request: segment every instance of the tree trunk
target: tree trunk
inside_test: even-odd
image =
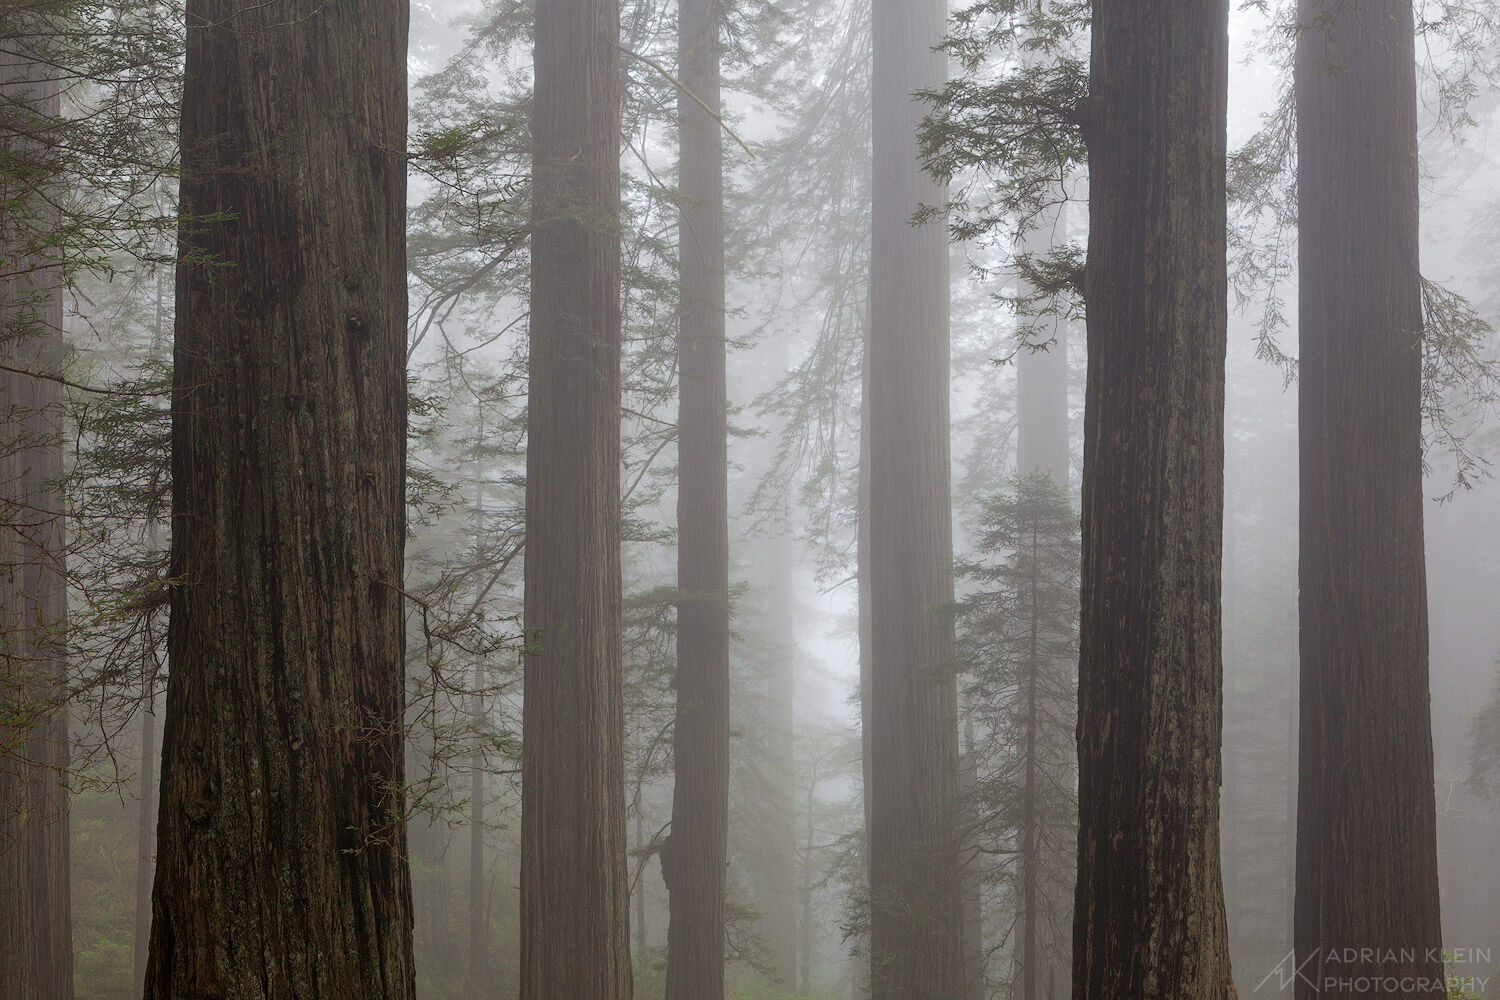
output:
[[[986,855],[981,850],[982,807],[978,799],[979,787],[972,708],[966,701],[963,713],[963,749],[960,760],[960,791],[962,798],[962,816],[966,838],[962,846],[964,858],[964,959],[967,996],[979,1000],[985,996],[987,958],[984,942],[983,891]]]
[[[1025,1000],[1034,1000],[1060,971],[1068,976],[1069,966],[1056,967],[1071,954],[1068,899],[1056,897],[1059,888],[1071,890],[1076,836],[1070,820],[1068,830],[1056,830],[1055,810],[1042,810],[1037,802],[1047,790],[1076,788],[1076,760],[1071,752],[1065,756],[1043,753],[1041,747],[1073,746],[1076,723],[1076,684],[1056,684],[1055,677],[1071,678],[1077,665],[1071,637],[1066,659],[1051,653],[1044,663],[1037,649],[1055,649],[1060,637],[1039,622],[1038,588],[1053,590],[1064,586],[1076,597],[1071,567],[1065,583],[1048,570],[1057,560],[1041,552],[1060,545],[1060,538],[1039,538],[1031,557],[1033,589],[1030,608],[1033,654],[1028,666],[1028,699],[1027,781],[1032,843],[1022,852],[1023,886],[1031,901],[1023,903],[1023,937],[1036,971],[1028,973],[1025,956],[1021,962]],[[1068,492],[1071,455],[1068,382],[1068,324],[1063,317],[1048,315],[1027,318],[1034,328],[1033,343],[1046,346],[1046,350],[1022,350],[1017,359],[1017,465],[1021,478],[1044,473],[1065,496]],[[1024,253],[1044,256],[1067,242],[1066,209],[1062,205],[1043,212],[1017,248]],[[1042,891],[1038,883],[1044,871],[1053,892]]]
[[[678,564],[676,711],[674,734],[674,785],[671,832],[662,852],[662,874],[670,894],[665,1000],[722,1000],[724,992],[730,730],[727,433],[722,144],[716,113],[720,107],[719,4],[711,0],[681,0],[678,25],[680,182],[679,252],[680,256]]]
[[[917,89],[939,89],[946,76],[946,56],[932,50],[944,34],[947,5],[940,0],[877,0],[873,9],[873,202],[868,369],[869,471],[869,580],[871,621],[870,804],[871,997],[875,1000],[959,1000],[966,994],[963,933],[963,869],[959,844],[957,698],[954,643],[949,423],[948,245],[946,227],[939,222],[914,227],[910,218],[923,205],[942,205],[947,190],[927,177],[918,161],[915,130],[925,108],[912,96]]]
[[[149,953],[149,941],[151,922],[151,885],[154,868],[154,849],[156,816],[154,784],[156,728],[154,678],[149,666],[146,672],[146,701],[143,714],[140,785],[137,824],[136,892],[134,922],[134,984],[143,985]]]
[[[1064,492],[1068,489],[1070,460],[1068,378],[1068,324],[1062,317],[1045,315],[1021,319],[1032,326],[1031,343],[1046,350],[1022,349],[1017,358],[1018,423],[1017,430],[1018,471],[1023,476],[1045,471]],[[1026,233],[1018,245],[1019,252],[1041,256],[1066,243],[1067,235],[1064,208],[1058,207],[1044,211],[1036,221],[1037,228]]]
[[[1085,421],[1081,643],[1079,690],[1079,861],[1074,922],[1074,994],[1075,998],[1170,997],[1222,1000],[1231,987],[1218,843],[1222,668],[1220,608],[1224,377],[1227,308],[1226,215],[1227,0],[1175,0],[1165,4],[1096,0],[1093,7],[1090,95],[1086,113],[1090,176],[1090,240],[1086,278],[1089,371]]]
[[[767,684],[767,718],[764,726],[769,796],[770,845],[762,927],[771,966],[784,989],[796,989],[798,979],[799,927],[802,894],[798,858],[796,790],[800,781],[796,772],[795,694],[797,642],[795,563],[791,535],[785,532],[769,541],[771,575],[768,619],[771,627],[771,645]],[[782,524],[790,525],[790,512],[783,511]]]
[[[57,374],[63,358],[61,273],[46,249],[55,237],[56,216],[28,175],[34,157],[38,174],[47,175],[46,150],[8,129],[0,133],[0,147],[15,170],[0,181],[0,244],[5,260],[0,281],[0,364],[11,370],[0,370],[0,721],[0,979],[14,1000],[71,1000],[73,989],[66,771],[69,759],[68,719],[65,706],[67,613],[62,508],[61,384],[25,373]],[[0,112],[19,129],[43,134],[60,115],[59,89],[41,60],[26,55],[24,15],[4,15],[4,28],[17,34],[0,48]]]
[[[485,674],[483,661],[474,664],[475,734],[475,748],[471,756],[469,892],[469,929],[468,982],[470,996],[476,1000],[488,992],[483,979],[486,944],[486,907],[488,895],[485,877],[484,830],[485,794],[485,758],[484,741],[487,725],[484,696]],[[482,492],[478,506],[478,519],[483,517]]]
[[[620,535],[619,9],[615,0],[538,0],[534,52],[532,241],[524,618],[532,646],[524,667],[521,883],[521,1000],[628,1000],[632,992],[624,787]]]
[[[145,995],[152,1000],[200,998],[410,998],[414,988],[402,781],[405,366],[406,0],[291,0],[269,5],[233,0],[189,0],[182,133],[181,231],[173,398],[170,671],[163,736],[158,858]]]
[[[1393,987],[1362,990],[1345,984],[1367,977],[1383,983],[1415,978],[1439,985],[1442,975],[1429,684],[1422,499],[1421,411],[1422,311],[1418,255],[1418,167],[1413,6],[1401,0],[1299,2],[1295,82],[1298,119],[1300,386],[1299,398],[1301,659],[1296,923],[1299,997],[1407,994]],[[1350,949],[1370,949],[1354,961],[1343,962]]]

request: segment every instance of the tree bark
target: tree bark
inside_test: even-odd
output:
[[[729,742],[730,717],[725,272],[723,220],[722,143],[717,115],[720,106],[719,5],[715,0],[684,0],[679,4],[678,57],[679,196],[680,329],[678,341],[679,405],[678,572],[676,711],[674,734],[674,789],[670,837],[662,854],[663,875],[670,894],[665,1000],[723,1000],[728,842]]]
[[[1091,199],[1086,283],[1089,369],[1085,419],[1081,641],[1079,688],[1079,854],[1074,924],[1074,994],[1079,1000],[1130,997],[1225,998],[1231,987],[1218,842],[1222,672],[1220,607],[1224,378],[1227,309],[1225,171],[1228,45],[1226,0],[1173,0],[1160,4],[1099,0],[1093,6],[1090,94],[1086,113]]]
[[[172,589],[156,879],[145,995],[152,1000],[234,998],[411,998],[414,985],[402,780],[404,468],[406,417],[405,151],[407,6],[404,0],[290,0],[268,5],[236,0],[189,0],[182,124],[181,228],[174,355]]]
[[[1018,471],[1023,476],[1045,471],[1064,492],[1068,489],[1070,457],[1068,387],[1068,324],[1061,316],[1022,317],[1033,326],[1032,343],[1045,350],[1022,349],[1017,357],[1017,443]],[[1037,228],[1026,233],[1018,243],[1019,252],[1041,256],[1066,243],[1067,233],[1064,207],[1056,207],[1043,212],[1036,222]]]
[[[1023,873],[1021,1000],[1035,1000],[1058,971],[1067,977],[1069,966],[1055,967],[1071,956],[1068,899],[1055,896],[1057,882],[1071,890],[1076,836],[1074,829],[1060,830],[1051,822],[1057,811],[1040,808],[1047,790],[1076,788],[1076,762],[1070,752],[1065,758],[1044,753],[1040,747],[1072,746],[1076,722],[1076,685],[1041,684],[1044,678],[1071,677],[1077,664],[1070,637],[1068,657],[1050,656],[1046,663],[1038,659],[1038,648],[1056,648],[1059,637],[1039,621],[1037,588],[1076,590],[1071,568],[1066,583],[1049,570],[1056,559],[1044,558],[1040,549],[1056,549],[1060,538],[1037,538],[1032,555],[1033,590],[1030,605],[1033,652],[1026,671],[1029,705],[1026,743],[1028,802],[1023,821],[1031,839],[1018,860]],[[1069,490],[1070,440],[1068,377],[1068,322],[1061,316],[1045,315],[1025,318],[1035,327],[1033,342],[1046,350],[1022,349],[1017,358],[1017,466],[1021,478],[1044,473],[1065,496]],[[1019,252],[1042,256],[1067,243],[1065,205],[1045,210],[1018,244]],[[1047,892],[1037,883],[1045,876],[1054,892]]]
[[[1299,5],[1295,79],[1298,125],[1300,363],[1299,367],[1301,683],[1300,687],[1296,928],[1299,997],[1408,995],[1401,979],[1440,983],[1442,975],[1428,662],[1428,632],[1423,534],[1421,427],[1422,304],[1418,263],[1418,163],[1413,6],[1401,0],[1303,0]],[[1384,985],[1364,990],[1350,985],[1365,977]]]
[[[60,116],[59,88],[43,61],[26,53],[30,31],[24,15],[6,15],[0,25],[17,33],[0,46],[0,115],[17,129],[0,131],[0,146],[14,170],[0,184],[0,332],[0,365],[16,371],[0,371],[0,721],[0,981],[15,1000],[69,1000],[73,997],[67,784],[69,731],[65,705],[67,609],[62,509],[62,385],[19,372],[56,374],[63,360],[61,273],[49,249],[56,235],[56,216],[35,176],[47,177],[49,152],[37,138]]]
[[[145,669],[146,701],[142,715],[142,740],[137,828],[136,890],[134,922],[134,983],[143,985],[149,953],[149,942],[151,922],[151,891],[154,868],[154,852],[156,816],[154,778],[156,748],[155,681],[152,669]]]
[[[524,667],[521,893],[521,1000],[628,1000],[632,992],[624,787],[620,535],[619,9],[615,0],[537,0],[534,46],[533,173],[524,620],[532,646]]]
[[[917,155],[915,130],[925,108],[912,94],[943,85],[947,57],[933,50],[945,31],[946,5],[940,0],[877,0],[873,9],[873,202],[868,370],[869,546],[868,573],[871,618],[870,811],[871,997],[875,1000],[960,1000],[966,993],[963,939],[963,868],[959,846],[957,689],[955,670],[949,428],[948,249],[945,225],[912,226],[912,215],[923,205],[944,205],[947,189],[924,174]]]
[[[787,531],[769,541],[771,570],[768,620],[772,629],[767,684],[767,718],[764,726],[770,801],[768,835],[771,839],[762,926],[771,965],[784,989],[794,989],[799,982],[798,951],[808,937],[798,934],[803,895],[798,861],[796,744],[795,709],[797,638],[795,563],[792,539]],[[782,524],[789,524],[790,513],[783,513]]]
[[[487,992],[483,979],[487,939],[486,920],[488,896],[485,875],[484,829],[486,766],[484,740],[487,729],[487,715],[484,697],[485,677],[484,663],[481,659],[474,664],[475,734],[475,748],[470,757],[470,787],[469,915],[468,989],[471,997],[477,1000]],[[476,519],[482,524],[483,506],[481,490],[480,501],[476,506]]]

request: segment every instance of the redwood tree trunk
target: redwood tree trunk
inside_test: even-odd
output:
[[[632,993],[624,783],[620,534],[619,10],[616,0],[537,0],[535,29],[530,344],[524,617],[531,644],[524,668],[521,884],[521,1000],[628,1000]]]
[[[873,1000],[959,1000],[966,992],[963,940],[963,869],[959,847],[957,694],[954,645],[949,423],[948,240],[942,223],[913,226],[910,219],[921,205],[943,205],[947,189],[926,176],[917,157],[915,130],[925,108],[912,95],[919,89],[938,89],[946,77],[946,56],[932,50],[944,33],[947,6],[940,0],[876,0],[873,10],[873,203],[868,367],[869,555],[867,566],[871,605],[870,814],[871,994]]]
[[[663,876],[670,893],[665,1000],[722,1000],[724,992],[730,718],[726,373],[722,153],[719,124],[713,115],[720,107],[719,4],[713,0],[682,0],[679,6],[679,34],[680,254],[678,565],[676,708],[674,735],[674,786],[671,832],[662,852]]]
[[[61,272],[37,246],[51,246],[56,218],[22,166],[33,159],[41,177],[47,175],[46,152],[18,134],[44,132],[60,113],[59,91],[42,61],[26,57],[24,15],[4,15],[0,27],[17,33],[0,46],[0,123],[15,122],[16,133],[0,126],[0,145],[13,172],[0,180],[0,360],[0,374],[0,977],[5,995],[21,1000],[72,1000],[73,984],[69,894],[68,721],[61,697],[65,686],[67,613],[62,508],[61,384],[24,373],[58,374],[63,354]]]
[[[1231,985],[1218,841],[1222,673],[1220,610],[1224,373],[1226,342],[1226,214],[1227,0],[1177,0],[1151,5],[1132,0],[1095,0],[1089,105],[1090,239],[1086,277],[1089,375],[1086,395],[1079,705],[1079,861],[1074,924],[1074,996],[1078,998],[1173,997],[1223,1000]]]
[[[1428,663],[1422,499],[1421,410],[1422,311],[1418,256],[1418,157],[1413,14],[1408,0],[1302,0],[1295,72],[1298,130],[1300,364],[1299,368],[1301,677],[1295,930],[1299,997],[1408,995],[1393,985],[1364,991],[1344,984],[1366,978],[1398,985],[1402,979],[1425,979],[1435,986],[1442,976]],[[1330,949],[1372,949],[1375,957],[1324,964]]]
[[[410,998],[414,990],[402,778],[405,358],[406,0],[281,0],[189,0],[182,122],[181,228],[174,355],[172,597],[153,917],[145,994],[151,1000],[235,998]]]

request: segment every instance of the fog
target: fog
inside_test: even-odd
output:
[[[1068,89],[1087,83],[1087,5],[996,2],[948,10],[946,54],[920,18],[940,10],[886,1],[710,4],[720,84],[694,93],[690,47],[679,51],[679,5],[629,0],[611,41],[620,85],[618,205],[588,159],[614,122],[566,135],[534,91],[533,60],[598,54],[589,46],[550,48],[532,5],[511,0],[411,0],[407,149],[381,149],[405,173],[405,333],[392,331],[387,360],[404,347],[405,429],[367,454],[365,285],[330,237],[212,317],[184,283],[209,263],[236,289],[250,258],[220,262],[191,242],[257,204],[179,207],[203,148],[178,144],[179,93],[193,78],[178,5],[132,0],[107,18],[85,3],[0,14],[0,915],[54,927],[5,939],[19,1000],[186,996],[185,954],[202,980],[228,990],[236,962],[182,929],[213,912],[214,939],[258,941],[265,998],[355,995],[334,972],[313,992],[296,992],[305,927],[380,928],[405,942],[388,997],[562,999],[571,967],[613,970],[601,1000],[1105,997],[1137,968],[1097,943],[1160,959],[1161,995],[1292,995],[1306,945],[1297,941],[1299,703],[1315,671],[1299,657],[1298,132],[1283,114],[1292,87],[1292,13],[1284,4],[1235,4],[1228,12],[1227,347],[1222,365],[1222,515],[1216,525],[1214,386],[1130,372],[1154,347],[1146,333],[1111,368],[1081,296],[1112,287],[1090,218],[1117,239],[1119,177],[1155,182],[1151,141],[1135,169],[1109,172],[1100,210],[1088,169],[1109,154],[1113,105]],[[1499,47],[1489,19],[1418,3],[1423,519],[1441,951],[1449,996],[1500,996],[1500,375],[1494,82]],[[314,493],[347,448],[371,494],[395,496],[387,534],[401,576],[330,592],[375,543],[330,552],[370,527],[360,485],[301,519],[269,504],[253,526],[195,493],[187,433],[222,418],[230,486],[288,481]],[[214,361],[245,376],[294,367],[308,397],[356,400],[329,434],[325,462],[304,443],[302,396],[231,394],[192,420],[193,387],[172,366],[213,357],[192,332],[284,331],[293,349],[257,362],[251,346]],[[312,206],[339,199],[305,150],[255,160],[269,190],[298,192],[262,244],[291,259],[335,230]],[[1187,365],[1204,325],[1187,242],[1167,267],[1141,236],[1148,293],[1182,287],[1180,311],[1121,298],[1130,322],[1178,346],[1149,356]],[[294,790],[342,767],[366,817],[299,855]],[[299,118],[297,80],[253,78],[266,107],[232,113],[298,121],[268,150],[380,116],[384,96]],[[405,630],[389,717],[308,715],[377,687],[383,661],[364,644]],[[361,922],[309,904],[318,863],[392,908]],[[178,706],[245,697],[227,758]],[[1315,951],[1433,943],[1371,917],[1365,939],[1335,920]],[[1212,144],[1177,135],[1181,107],[1141,118],[1163,164]],[[221,527],[199,547],[239,567],[205,583],[185,553],[184,521]],[[249,777],[244,824],[202,818],[231,811],[210,760],[233,760]],[[52,566],[70,601],[66,620],[46,622],[25,567]],[[191,889],[246,873],[242,925]],[[1083,470],[1138,463],[1137,492],[1090,495]],[[209,871],[184,853],[240,827],[245,853]],[[1427,792],[1396,776],[1360,802],[1410,804],[1420,828]],[[16,67],[56,63],[60,110],[36,113],[35,82]],[[334,652],[282,624],[397,609],[330,629]],[[63,18],[86,40],[38,46],[23,17]],[[555,232],[579,238],[575,270],[547,273]],[[1143,421],[1114,429],[1088,407],[1139,406]],[[69,64],[81,45],[126,54],[102,69]],[[1366,581],[1333,575],[1379,631]],[[71,882],[70,905],[31,881],[30,868]],[[219,592],[229,613],[188,615],[194,593]],[[1144,843],[1140,871],[1108,853],[1121,837]],[[254,461],[246,457],[284,409],[288,430]],[[66,471],[37,481],[27,457],[48,450]],[[1368,692],[1354,681],[1330,711],[1356,714]],[[323,296],[342,326],[293,313]],[[396,757],[355,774],[367,743]],[[62,339],[33,299],[57,296]],[[1119,682],[1116,714],[1087,693]],[[1191,183],[1159,218],[1189,216]],[[1389,868],[1424,870],[1420,843]],[[1222,732],[1210,684],[1222,654]],[[706,386],[712,410],[689,411],[688,393]],[[577,530],[573,554],[538,544]],[[26,386],[46,380],[57,395],[33,401]]]

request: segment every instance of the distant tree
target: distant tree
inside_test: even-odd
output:
[[[1442,982],[1441,948],[1423,529],[1423,286],[1418,267],[1419,182],[1413,10],[1409,0],[1300,0],[1295,73],[1299,239],[1300,684],[1296,920],[1299,999],[1320,995],[1329,950],[1357,944],[1378,957],[1337,965],[1337,977],[1393,977]]]
[[[547,0],[537,5],[534,41],[535,87],[531,125],[533,162],[524,616],[530,640],[524,676],[521,889],[521,1000],[579,997],[626,1000],[632,995],[623,759],[620,424],[620,170],[619,7],[615,0]]]
[[[154,1000],[205,996],[410,999],[414,991],[403,791],[403,468],[406,428],[405,142],[407,9],[404,0],[293,0],[268,6],[235,0],[190,0],[182,116],[181,230],[174,354],[172,601],[157,868],[146,996]]]
[[[1093,6],[1089,87],[1081,112],[1089,155],[1089,244],[1084,280],[1089,335],[1083,478],[1081,650],[1079,672],[1079,852],[1073,938],[1075,997],[1173,996],[1223,999],[1231,987],[1219,850],[1221,688],[1220,573],[1223,494],[1223,412],[1227,314],[1225,165],[1228,58],[1228,0],[1190,0],[1149,6],[1130,0],[1096,0]]]
[[[62,498],[63,365],[61,235],[57,210],[59,177],[50,138],[60,117],[60,88],[42,39],[53,26],[42,10],[0,13],[0,977],[16,1000],[69,1000],[73,995],[73,951],[71,937],[68,799],[69,729],[64,699],[67,676],[67,609]]]
[[[720,122],[720,4],[714,0],[683,0],[678,13],[679,262],[678,429],[676,713],[673,742],[674,779],[671,829],[661,853],[662,873],[670,894],[665,1000],[722,1000],[724,993],[730,761],[730,637],[723,162]]]
[[[975,781],[970,789],[973,851],[987,880],[1005,889],[1001,912],[1007,914],[1014,959],[1010,982],[1012,995],[1027,1000],[1056,995],[1058,969],[1067,976],[1077,803],[1074,791],[1074,670],[1077,658],[1078,520],[1061,488],[1045,473],[1017,477],[1014,492],[989,498],[981,507],[979,550],[995,556],[962,568],[968,591],[959,605],[959,644],[969,676],[966,701],[977,735],[971,749]]]
[[[873,205],[867,360],[868,558],[861,565],[862,585],[870,588],[869,867],[871,995],[874,1000],[957,1000],[965,995],[959,812],[957,698],[952,610],[953,584],[949,441],[949,283],[947,235],[942,225],[912,225],[920,208],[946,202],[946,188],[926,175],[918,158],[917,128],[923,114],[915,92],[942,86],[947,58],[934,48],[942,38],[947,7],[933,0],[879,0],[872,9]]]
[[[1500,791],[1500,671],[1497,671],[1486,700],[1468,723],[1467,734],[1468,769],[1467,784],[1472,793],[1482,798],[1493,800]]]

